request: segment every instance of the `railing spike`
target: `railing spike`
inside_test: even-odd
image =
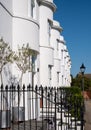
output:
[[[25,90],[25,84],[23,84],[23,90]]]
[[[17,89],[19,90],[20,89],[20,85],[18,83]]]
[[[8,90],[8,85],[6,85],[5,89]]]
[[[3,89],[3,84],[1,84],[1,89]]]
[[[35,89],[37,92],[38,87],[36,84]]]

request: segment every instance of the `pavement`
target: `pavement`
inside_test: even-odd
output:
[[[91,99],[89,100],[85,100],[85,116],[84,114],[85,125],[84,130],[91,130]]]

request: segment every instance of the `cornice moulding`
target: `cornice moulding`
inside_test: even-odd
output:
[[[53,12],[55,12],[57,7],[56,6],[55,4],[46,0],[37,0],[39,4],[39,5],[43,5],[49,7],[51,9],[52,9]]]
[[[57,41],[65,45],[65,41],[58,39],[57,40]]]
[[[52,29],[55,29],[61,32],[63,31],[63,28],[59,26],[54,25],[53,24]]]

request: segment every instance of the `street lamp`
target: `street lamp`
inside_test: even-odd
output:
[[[80,66],[80,70],[82,75],[82,86],[83,96],[84,98],[84,73],[86,68],[82,62],[81,68]],[[83,130],[84,118],[84,102],[83,100],[83,105],[81,107],[81,130]]]
[[[82,87],[84,93],[84,73],[86,68],[82,62],[81,68],[80,66],[80,70],[82,75]]]

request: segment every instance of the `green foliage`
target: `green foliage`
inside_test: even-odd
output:
[[[78,75],[74,78],[72,78],[72,84],[70,85],[75,86],[76,86],[80,88],[82,91],[82,77],[83,79],[82,75]],[[88,78],[84,76],[84,90],[90,90],[91,88],[91,79]]]
[[[64,88],[66,96],[65,94],[65,96],[66,106],[69,107],[69,111],[73,117],[75,117],[79,119],[81,115],[81,107],[83,104],[83,98],[81,93],[81,89],[77,87],[74,86],[69,88]]]

